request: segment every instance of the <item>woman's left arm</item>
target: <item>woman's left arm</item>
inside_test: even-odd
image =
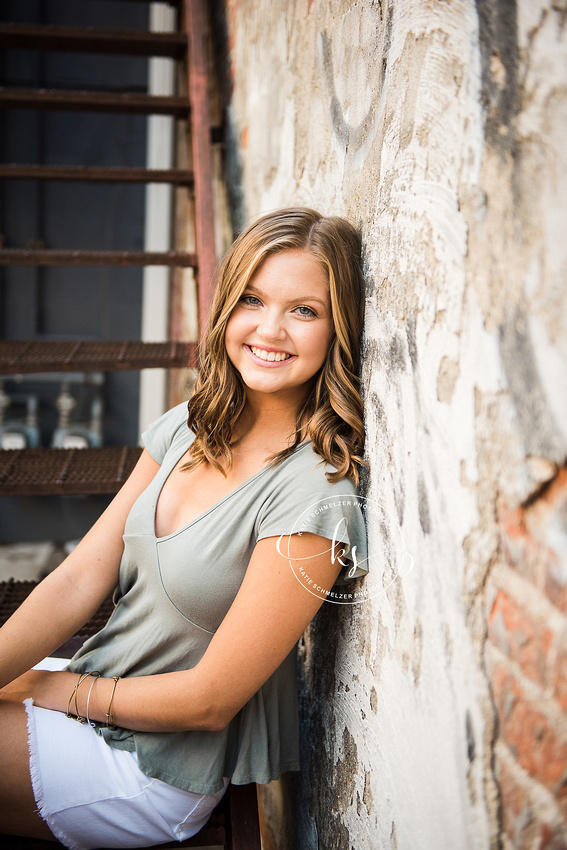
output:
[[[112,703],[112,713],[115,725],[139,731],[167,732],[200,729],[217,731],[225,727],[289,654],[326,597],[300,582],[287,557],[288,545],[293,546],[293,557],[313,582],[310,587],[332,588],[341,567],[340,560],[332,557],[330,540],[314,534],[305,533],[283,538],[278,547],[278,537],[269,537],[257,543],[238,594],[201,660],[194,668],[185,671],[120,679]],[[69,698],[77,681],[77,673],[31,671],[11,684],[1,695],[10,698],[32,697],[38,706],[66,712]],[[112,678],[97,679],[91,691],[88,679],[79,689],[78,706],[82,716],[86,713],[86,698],[90,690],[89,717],[104,724],[114,684]]]

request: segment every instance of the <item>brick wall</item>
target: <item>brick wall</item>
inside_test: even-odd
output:
[[[503,843],[518,849],[557,850],[566,846],[567,823],[567,579],[565,554],[567,522],[567,469],[562,469],[538,494],[516,509],[501,508],[499,518],[503,559],[493,570],[487,583],[488,638],[485,657],[498,719],[498,729],[495,750],[495,769],[501,792]]]

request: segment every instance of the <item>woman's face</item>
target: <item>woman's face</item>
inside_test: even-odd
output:
[[[241,376],[248,389],[260,393],[287,393],[300,390],[303,396],[306,384],[323,365],[334,334],[328,281],[322,266],[310,253],[302,250],[286,250],[269,256],[254,275],[233,311],[226,326],[225,343],[228,357]]]

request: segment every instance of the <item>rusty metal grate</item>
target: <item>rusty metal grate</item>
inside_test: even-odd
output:
[[[7,581],[0,582],[0,625],[4,624],[38,584],[38,581],[19,581],[12,578]],[[91,636],[98,632],[106,623],[110,615],[114,609],[114,605],[110,596],[85,626],[81,627],[80,634],[86,636]]]
[[[101,606],[92,618],[78,632],[52,654],[61,657],[71,657],[82,645],[86,639],[101,630],[108,620],[114,609],[114,605],[110,596]],[[4,624],[9,617],[15,612],[39,582],[35,581],[18,581],[13,578],[0,583],[0,625]]]
[[[45,448],[8,450],[0,450],[0,496],[46,495],[111,494],[118,491],[134,467],[142,451],[141,447],[105,447],[96,449],[49,449]]]
[[[196,348],[194,344],[180,342],[146,343],[135,341],[58,341],[0,340],[0,375],[25,374],[37,372],[81,372],[127,370],[135,370],[147,368],[182,368],[196,365]]]

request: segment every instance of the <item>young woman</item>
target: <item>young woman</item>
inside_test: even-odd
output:
[[[46,578],[0,631],[0,832],[61,840],[69,848],[140,847],[188,837],[200,829],[229,783],[267,782],[299,766],[295,644],[342,573],[346,580],[365,573],[365,529],[355,494],[363,446],[362,408],[357,372],[364,299],[359,237],[348,223],[301,207],[262,216],[237,239],[221,268],[196,389],[189,403],[167,412],[143,434],[145,449],[132,475],[94,527],[60,567]],[[64,670],[30,669],[78,630],[114,590],[116,607],[107,625],[84,645]]]

